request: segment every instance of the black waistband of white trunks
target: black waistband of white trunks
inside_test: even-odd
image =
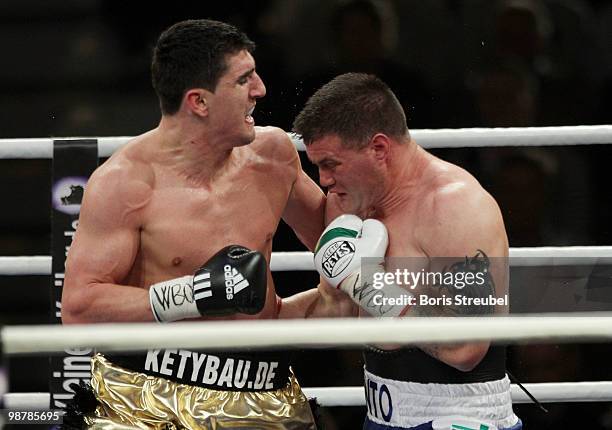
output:
[[[230,391],[266,391],[284,388],[288,383],[290,353],[282,351],[266,352],[252,351],[222,352],[213,352],[178,349],[161,349],[157,350],[149,350],[145,353],[132,354],[102,353],[112,363],[128,370],[166,379],[179,383],[217,390]]]
[[[383,378],[422,383],[461,384],[491,381],[501,379],[505,377],[506,354],[505,345],[491,345],[485,356],[475,368],[468,372],[458,370],[432,357],[416,347],[406,347],[393,350],[382,350],[373,346],[366,347],[364,351],[365,366],[368,371]]]

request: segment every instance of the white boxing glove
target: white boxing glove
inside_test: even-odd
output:
[[[400,298],[410,293],[396,285],[386,285],[383,290],[375,289],[372,285],[362,282],[361,270],[362,258],[376,259],[368,262],[374,265],[378,265],[384,271],[384,259],[388,244],[388,234],[385,225],[380,221],[373,219],[367,219],[363,221],[355,215],[341,215],[329,224],[320,238],[314,253],[314,260],[315,268],[326,282],[348,294],[360,307],[373,316],[398,316],[402,314],[405,306],[388,305],[389,302],[383,302],[382,298]]]
[[[319,273],[329,284],[346,292],[349,282],[344,282],[360,274],[362,257],[384,257],[388,243],[387,229],[382,222],[372,219],[362,221],[358,216],[345,214],[338,217],[327,226],[319,240],[315,249],[314,258],[315,267]]]

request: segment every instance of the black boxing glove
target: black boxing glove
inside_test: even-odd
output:
[[[261,311],[265,304],[267,289],[267,262],[262,253],[237,245],[231,245],[222,249],[199,268],[194,274],[165,281],[151,285],[149,292],[151,308],[157,322],[167,322],[203,316],[220,316],[238,313],[255,314]]]

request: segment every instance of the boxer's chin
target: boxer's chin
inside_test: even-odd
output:
[[[250,144],[255,140],[256,136],[255,130],[256,129],[252,128],[251,129],[246,131],[241,137],[241,143],[237,146],[245,146]]]

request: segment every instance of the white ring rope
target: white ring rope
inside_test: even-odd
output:
[[[538,267],[546,266],[612,264],[612,246],[572,246],[568,247],[528,247],[510,248],[510,266],[534,266]],[[6,256],[0,258],[0,275],[51,275],[51,256]],[[270,265],[272,271],[314,271],[313,260],[312,252],[273,252]]]
[[[595,382],[531,383],[522,384],[540,403],[577,402],[607,402],[612,401],[612,381],[599,381]],[[303,391],[308,398],[316,398],[319,405],[325,407],[350,406],[365,406],[365,399],[364,388],[360,386],[352,387],[304,387]],[[31,393],[5,393],[3,399],[5,408],[17,410],[48,410],[50,403],[50,394],[41,392]],[[511,384],[511,390],[512,402],[516,404],[533,402],[516,384]]]
[[[297,320],[283,320],[281,325],[277,320],[182,322],[167,324],[139,323],[109,323],[89,325],[51,325],[6,326],[0,332],[4,354],[58,352],[72,348],[95,348],[102,351],[138,351],[149,348],[190,349],[262,348],[267,349],[294,347],[326,348],[344,346],[362,346],[366,344],[416,344],[485,341],[489,340],[502,342],[529,341],[551,342],[560,341],[612,341],[612,313],[602,312],[589,313],[533,314],[526,316],[495,316],[472,318],[376,318],[358,319],[352,318]]]
[[[11,276],[18,275],[50,275],[52,271],[52,260],[51,256],[4,256],[0,258],[0,275],[7,275]]]
[[[478,147],[513,146],[544,146],[602,144],[612,143],[612,125],[598,125],[596,126],[580,126],[488,128],[438,129],[416,129],[410,131],[412,137],[424,148],[455,148]],[[14,139],[0,139],[0,158],[27,159],[52,158],[53,148],[53,138],[16,138]],[[126,143],[132,137],[89,137],[98,140],[99,157],[108,157],[118,148]],[[304,144],[300,137],[292,133],[288,133],[298,150],[305,150]],[[72,137],[56,139],[76,139]]]

